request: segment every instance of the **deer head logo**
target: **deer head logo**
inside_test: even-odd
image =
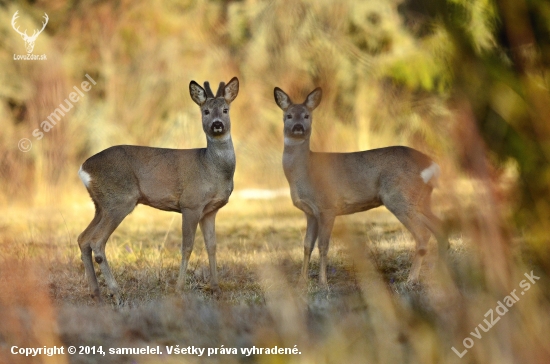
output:
[[[35,30],[31,36],[26,35],[27,29],[23,32],[19,31],[19,27],[16,27],[15,23],[18,17],[18,11],[16,11],[12,18],[12,23],[11,21],[12,26],[17,33],[19,33],[25,42],[25,46],[28,54],[32,53],[34,48],[35,42],[39,34],[43,31],[47,24],[49,19],[47,14],[44,15],[45,22],[42,23],[43,25],[41,30]]]

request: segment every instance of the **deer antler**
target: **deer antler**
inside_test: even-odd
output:
[[[225,84],[224,82],[220,82],[217,92],[215,97],[223,97],[224,95],[224,90]]]
[[[16,20],[19,18],[18,13],[18,11],[16,11],[12,18],[12,23],[11,21],[12,26],[16,32],[17,32],[25,39],[31,40],[35,40],[38,36],[45,28],[49,20],[49,18],[47,14],[46,14],[42,17],[45,18],[45,22],[42,23],[43,25],[42,29],[37,33],[37,30],[34,30],[33,35],[29,37],[26,32],[27,30],[23,32],[19,31],[19,27],[15,24]]]
[[[15,25],[16,20],[19,16],[18,15],[18,11],[16,11],[12,18],[12,20],[11,24],[14,30],[18,33],[25,38],[28,38],[28,36],[26,33],[26,29],[25,31],[23,34],[20,30],[19,32],[19,27],[16,27],[16,23]]]
[[[207,97],[208,98],[215,98],[214,94],[213,94],[212,90],[208,81],[205,81],[204,84]]]
[[[42,17],[45,18],[45,22],[42,23],[43,25],[42,29],[37,33],[37,30],[34,30],[33,35],[29,38],[34,39],[36,39],[40,33],[44,30],[49,20],[49,18],[47,14],[45,13],[46,14]]]

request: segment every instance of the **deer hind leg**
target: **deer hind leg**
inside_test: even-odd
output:
[[[450,247],[448,237],[443,227],[443,223],[438,217],[434,215],[429,207],[425,208],[423,213],[424,217],[424,223],[426,227],[430,230],[436,239],[438,243],[438,251],[440,259],[445,259],[449,248]]]
[[[413,283],[418,282],[419,275],[423,259],[427,251],[427,246],[430,236],[430,232],[424,224],[420,214],[416,212],[413,212],[408,215],[402,216],[397,216],[398,218],[409,231],[412,234],[416,244],[416,249],[411,268],[407,281],[408,282]]]
[[[416,243],[416,249],[411,268],[407,281],[413,283],[418,282],[419,278],[419,275],[423,259],[427,251],[427,244],[429,240],[430,236],[430,232],[425,228],[420,225],[417,225],[413,228],[407,228],[412,233]]]
[[[217,210],[206,215],[201,219],[199,223],[204,237],[205,244],[207,251],[209,259],[210,277],[210,281],[211,289],[215,292],[219,292],[219,288],[217,272],[216,263],[216,247],[215,224],[215,219]]]
[[[101,297],[96,275],[92,260],[92,249],[90,245],[90,238],[101,218],[99,209],[96,207],[95,215],[93,219],[85,230],[79,235],[78,240],[79,247],[81,251],[81,259],[84,265],[85,273],[87,279],[91,297],[98,303],[101,302]]]
[[[430,236],[430,232],[425,224],[426,218],[418,210],[416,205],[412,205],[405,202],[405,199],[396,199],[385,204],[385,205],[407,229],[412,234],[416,244],[416,250],[412,265],[407,281],[411,283],[418,282],[418,279],[423,259],[427,251],[427,246]]]
[[[91,248],[94,254],[94,261],[98,264],[105,279],[107,285],[116,304],[120,305],[122,301],[121,300],[120,289],[111,271],[105,252],[106,243],[108,239],[113,232],[123,220],[135,207],[135,203],[132,201],[131,203],[119,204],[113,209],[108,211],[104,209],[101,215],[101,219],[98,223],[91,236]]]

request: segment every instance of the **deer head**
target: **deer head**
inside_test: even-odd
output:
[[[41,30],[34,30],[33,34],[29,37],[26,33],[27,29],[23,32],[19,31],[19,27],[16,27],[15,22],[18,17],[18,11],[16,11],[12,18],[12,23],[11,21],[12,26],[17,33],[19,33],[25,42],[25,46],[28,54],[32,53],[33,49],[34,49],[35,41],[39,34],[43,31],[47,24],[49,19],[47,14],[45,13],[44,17],[45,21]]]
[[[203,125],[203,129],[208,138],[222,139],[228,137],[231,127],[229,115],[229,108],[231,103],[237,96],[239,89],[239,82],[235,76],[226,84],[223,82],[220,83],[217,93],[214,95],[208,82],[205,82],[203,88],[193,80],[189,86],[191,96],[194,102],[200,106],[201,110]]]

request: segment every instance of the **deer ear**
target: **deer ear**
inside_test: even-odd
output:
[[[224,88],[224,95],[223,95],[227,103],[229,104],[237,97],[239,90],[239,81],[237,77],[233,77],[227,84]]]
[[[290,98],[284,91],[277,87],[275,87],[274,90],[274,96],[276,104],[285,112],[292,103],[291,99]]]
[[[304,103],[305,106],[311,111],[315,109],[320,103],[322,96],[322,92],[321,88],[318,87],[310,93],[307,97]]]
[[[191,81],[189,85],[189,89],[191,97],[194,102],[200,106],[202,106],[205,102],[207,98],[206,91],[198,84],[194,81]]]

